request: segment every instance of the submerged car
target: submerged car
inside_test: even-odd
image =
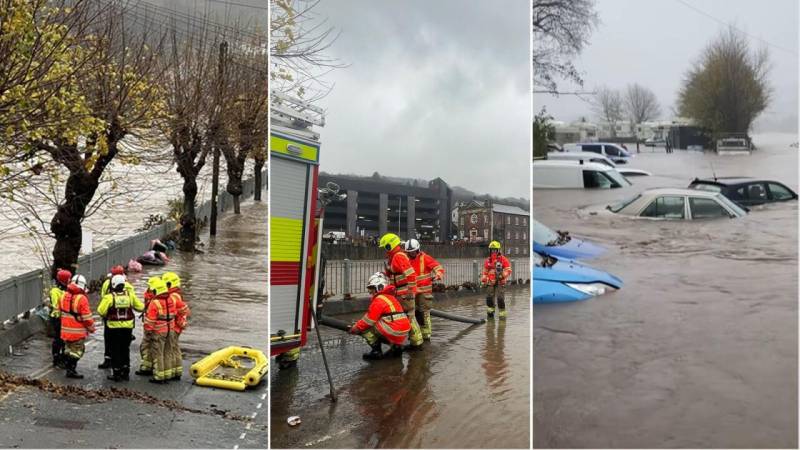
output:
[[[568,232],[560,231],[555,231],[534,219],[531,219],[533,227],[533,246],[534,252],[546,253],[558,257],[569,259],[589,259],[600,255],[605,252],[605,248],[584,240],[573,237]]]
[[[688,187],[692,189],[720,193],[729,199],[741,205],[750,206],[798,199],[798,194],[783,184],[775,181],[744,177],[718,177],[709,179],[694,179]]]
[[[637,217],[656,219],[689,220],[742,217],[747,214],[747,210],[736,204],[720,193],[691,189],[667,188],[648,189],[636,196],[608,206],[605,208],[613,213]]]
[[[582,161],[602,164],[615,169],[621,174],[626,177],[633,176],[651,176],[651,173],[640,169],[618,167],[611,159],[604,155],[591,152],[563,152],[559,153],[549,153],[547,157],[548,160],[559,160]]]
[[[583,160],[573,161],[549,160],[534,161],[532,165],[533,174],[533,188],[562,189],[610,189],[631,186],[630,182],[615,169],[599,163],[587,162]]]
[[[533,304],[580,301],[613,292],[621,288],[623,284],[622,280],[608,273],[568,260],[561,260],[551,255],[533,252]]]

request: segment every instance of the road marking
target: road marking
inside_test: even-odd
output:
[[[240,440],[243,440],[245,438],[246,434],[247,433],[242,433],[239,437]]]
[[[238,450],[239,446],[238,444],[234,446],[233,449],[234,450]]]
[[[248,422],[246,426],[246,430],[250,430],[252,425],[253,424]]]
[[[261,397],[262,400],[265,400],[267,396],[267,395],[265,392]]]
[[[254,412],[251,417],[253,420],[257,415],[259,413],[255,412]]]
[[[261,408],[263,404],[264,403],[259,403],[256,408],[257,409],[261,409]]]

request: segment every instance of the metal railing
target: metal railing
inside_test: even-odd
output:
[[[384,260],[364,260],[358,261],[345,259],[345,260],[326,261],[325,274],[325,293],[333,298],[339,298],[367,293],[366,285],[369,277],[376,272],[384,270]],[[480,281],[483,260],[439,260],[446,272],[443,281],[446,286],[459,285],[466,283],[473,283],[477,285]],[[512,273],[510,279],[529,281],[531,277],[530,264],[530,259],[510,259]]]
[[[103,248],[78,258],[79,273],[85,276],[90,282],[99,280],[106,276],[110,267],[118,264],[125,266],[130,259],[138,257],[150,248],[150,242],[155,239],[161,239],[177,228],[174,220],[168,220],[147,230],[118,241],[111,241]],[[41,305],[46,297],[46,292],[51,288],[50,272],[49,267],[29,272],[0,281],[0,323],[10,320],[29,313]],[[223,212],[233,207],[233,196],[226,191],[218,192],[218,211]],[[207,220],[211,212],[211,200],[209,199],[196,208],[196,217],[199,222]],[[242,199],[251,197],[255,189],[255,179],[251,178],[243,181]],[[267,180],[265,169],[262,179]]]

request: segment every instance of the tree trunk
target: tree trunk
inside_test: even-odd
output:
[[[98,182],[86,171],[70,173],[66,185],[64,202],[58,206],[56,213],[50,223],[50,228],[55,237],[56,241],[53,251],[53,264],[51,269],[54,275],[57,270],[62,268],[67,269],[75,273],[77,268],[77,261],[82,242],[82,229],[81,222],[88,206],[98,186]]]
[[[197,236],[197,223],[195,207],[195,202],[197,194],[197,188],[196,177],[185,176],[182,190],[184,195],[183,204],[183,211],[180,220],[180,231],[179,246],[181,251],[194,251],[195,247],[195,243]]]
[[[240,164],[238,158],[226,158],[228,178],[228,180],[226,188],[227,192],[233,196],[234,204],[234,214],[240,214],[240,197],[243,191],[242,184],[243,168],[243,164]]]
[[[262,181],[262,172],[264,164],[264,160],[261,158],[256,158],[254,166],[254,201],[261,201]]]

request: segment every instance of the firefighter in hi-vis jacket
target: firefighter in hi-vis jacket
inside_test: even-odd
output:
[[[371,360],[381,359],[386,356],[399,356],[402,352],[402,346],[411,328],[410,321],[398,299],[394,295],[395,289],[384,273],[378,272],[370,277],[367,286],[372,301],[367,311],[361,319],[351,326],[350,333],[361,335],[371,347],[371,351],[363,355],[364,359]],[[390,348],[385,355],[381,347],[382,343],[390,344]]]
[[[490,254],[484,262],[481,278],[482,285],[488,286],[486,301],[487,307],[487,318],[493,318],[495,310],[495,298],[496,296],[500,319],[506,317],[504,290],[506,281],[511,274],[511,268],[510,263],[506,257],[501,253],[501,244],[497,241],[491,241],[489,245]]]
[[[405,250],[416,273],[416,284],[417,292],[415,297],[416,319],[421,328],[421,332],[424,340],[430,340],[432,333],[432,329],[430,311],[432,307],[433,297],[433,281],[442,279],[444,275],[445,271],[441,264],[435,259],[426,253],[420,250],[420,243],[415,239],[410,239],[403,244]]]
[[[385,273],[390,282],[396,289],[396,295],[408,317],[411,324],[408,349],[420,349],[424,341],[420,328],[415,317],[416,273],[412,266],[409,258],[401,246],[401,239],[396,234],[387,233],[380,239],[379,246],[386,251]]]

